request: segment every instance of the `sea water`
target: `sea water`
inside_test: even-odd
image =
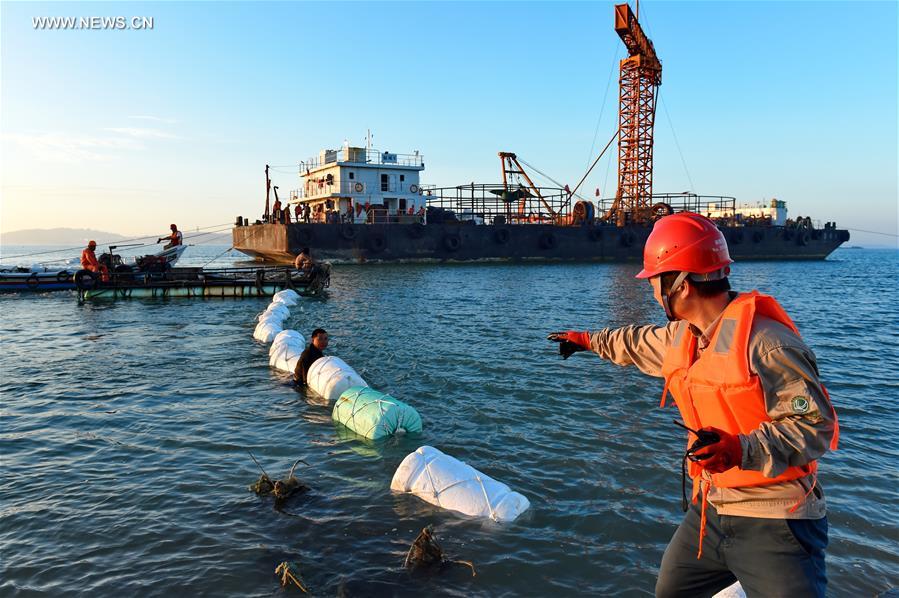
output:
[[[282,561],[293,561],[314,595],[568,596],[572,595],[651,595],[663,550],[680,519],[682,433],[670,423],[677,411],[658,409],[661,382],[582,352],[563,362],[547,332],[664,321],[646,283],[634,279],[635,263],[335,266],[327,294],[293,306],[286,325],[306,335],[319,326],[331,333],[329,353],[343,358],[374,387],[416,407],[424,422],[424,432],[375,443],[361,440],[332,422],[330,406],[293,388],[289,375],[268,368],[268,347],[253,341],[254,319],[269,299],[77,300],[74,292],[0,296],[2,319],[2,480],[0,490],[0,595],[272,595],[280,592],[274,569]],[[831,535],[827,556],[830,594],[838,596],[872,595],[899,585],[897,501],[899,450],[897,319],[899,252],[841,249],[824,262],[735,263],[732,280],[736,289],[769,292],[781,301],[814,351],[841,421],[841,448],[821,459],[819,479],[827,495]],[[463,460],[529,497],[532,507],[512,524],[471,520],[389,491],[391,476],[405,455],[425,443]],[[401,567],[408,545],[427,524],[450,557],[474,562],[477,577],[466,567],[451,568],[436,576],[408,575]],[[260,474],[247,452],[251,450],[271,476],[281,476],[300,457],[297,475],[312,489],[278,510],[246,489]],[[191,247],[182,265],[223,264],[242,259],[217,247]]]

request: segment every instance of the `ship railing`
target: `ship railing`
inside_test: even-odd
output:
[[[348,215],[344,212],[330,213],[317,212],[310,215],[310,223],[315,224],[329,223],[334,224],[405,224],[426,223],[426,213],[415,209],[411,215],[407,211],[387,210],[380,206],[369,206],[368,210],[353,211],[352,215]]]
[[[406,196],[423,195],[424,191],[418,184],[409,182],[377,182],[373,184],[347,178],[339,181],[328,182],[324,181],[308,181],[305,187],[291,191],[289,201],[294,202],[306,199],[325,198],[330,196],[357,197],[369,197],[386,193]]]
[[[326,166],[339,163],[352,163],[388,166],[424,167],[423,156],[417,152],[410,154],[404,154],[388,152],[372,149],[348,147],[335,150],[323,150],[319,156],[300,162],[300,174],[303,175],[310,171]]]
[[[537,187],[505,186],[501,184],[471,184],[452,187],[444,187],[424,186],[422,191],[427,202],[430,221],[456,220],[478,224],[521,223],[539,223],[548,224],[565,222],[569,219],[573,203],[569,193],[563,189],[554,187]]]
[[[730,196],[702,195],[686,192],[679,193],[654,193],[648,203],[648,214],[637,215],[625,212],[624,224],[640,221],[649,223],[667,214],[683,212],[687,211],[703,215],[722,225],[733,226],[736,222],[736,199]],[[611,213],[615,205],[616,198],[603,198],[596,201],[597,211],[597,217],[612,220]]]

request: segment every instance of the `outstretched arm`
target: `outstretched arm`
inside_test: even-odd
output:
[[[679,325],[688,325],[684,322],[672,322],[665,326],[646,325],[638,326],[633,325],[615,329],[604,329],[594,332],[584,332],[570,331],[550,334],[548,339],[562,343],[560,351],[566,359],[572,352],[587,350],[592,351],[604,359],[621,366],[633,365],[649,376],[661,377],[661,370],[665,352],[670,344]]]

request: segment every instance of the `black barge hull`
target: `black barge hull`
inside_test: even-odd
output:
[[[278,263],[291,262],[303,247],[310,247],[314,258],[340,263],[393,262],[505,261],[582,261],[637,262],[642,260],[642,248],[651,228],[639,226],[619,228],[614,226],[498,225],[480,225],[461,223],[431,224],[263,224],[233,227],[233,248],[258,259]],[[849,231],[833,228],[820,230],[764,226],[722,227],[734,260],[822,260],[849,238]]]

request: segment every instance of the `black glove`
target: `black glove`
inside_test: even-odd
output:
[[[559,352],[565,360],[575,352],[586,351],[590,349],[590,336],[588,331],[566,331],[564,332],[558,332],[550,333],[547,337],[548,340],[559,343]]]

